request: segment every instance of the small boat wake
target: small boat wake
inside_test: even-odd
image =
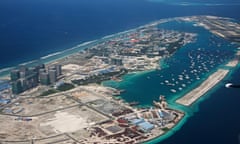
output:
[[[229,88],[240,88],[240,84],[236,85],[238,84],[228,83],[224,85],[226,86],[224,87]]]

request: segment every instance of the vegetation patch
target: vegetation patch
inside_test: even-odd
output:
[[[68,83],[65,83],[63,84],[56,89],[60,91],[66,91],[74,88],[76,87],[72,84]]]
[[[54,89],[50,89],[46,91],[41,94],[40,96],[45,96],[59,92],[58,90]]]
[[[166,127],[161,129],[164,131],[165,131],[165,132],[170,130],[170,129]]]

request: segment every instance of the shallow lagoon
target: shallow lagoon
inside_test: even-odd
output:
[[[195,27],[194,23],[174,21],[171,22],[160,24],[159,27],[164,29],[182,31],[194,33],[198,34],[196,41],[193,43],[188,44],[178,50],[174,55],[170,57],[165,59],[161,63],[161,65],[165,65],[161,70],[157,70],[146,72],[142,72],[129,74],[123,77],[123,79],[121,82],[109,81],[103,83],[103,85],[117,88],[126,90],[126,92],[122,93],[121,97],[124,101],[129,102],[136,101],[140,103],[140,106],[152,106],[152,100],[158,100],[159,95],[165,95],[170,107],[182,110],[186,113],[185,117],[179,123],[179,124],[163,136],[160,137],[152,141],[147,142],[150,143],[156,143],[162,141],[167,138],[174,134],[179,130],[181,131],[181,127],[199,110],[199,104],[210,97],[218,89],[223,86],[223,82],[219,83],[216,87],[208,92],[205,96],[200,98],[199,100],[189,107],[185,107],[175,103],[175,100],[180,97],[187,93],[197,86],[210,75],[219,68],[224,66],[230,59],[234,57],[235,51],[237,47],[229,42],[222,39],[213,35],[208,31],[200,27]]]

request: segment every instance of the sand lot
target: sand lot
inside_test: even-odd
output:
[[[41,126],[49,126],[53,127],[54,131],[55,129],[57,133],[58,132],[64,133],[78,131],[76,130],[82,129],[86,127],[90,124],[85,121],[87,120],[79,116],[70,114],[66,112],[57,112],[54,116],[56,117],[52,119],[49,119],[49,121],[45,123],[41,124]]]
[[[10,109],[13,113],[14,114],[21,116],[35,116],[41,114],[45,114],[43,113],[49,112],[67,107],[72,107],[70,106],[78,105],[78,103],[71,99],[63,95],[58,95],[54,96],[46,97],[39,98],[41,97],[30,98],[22,99],[13,104],[5,109]]]
[[[74,133],[78,131],[82,131],[85,128],[92,126],[97,123],[107,120],[108,120],[108,118],[92,110],[85,106],[74,106],[76,107],[69,108],[62,110],[46,114],[36,117],[27,117],[32,119],[29,121],[25,121],[21,119],[18,118],[20,117],[10,116],[0,115],[0,142],[6,140],[18,141],[21,140],[39,139],[46,138],[66,133]]]
[[[95,100],[99,99],[99,97],[86,91],[82,90],[80,91],[78,91],[71,93],[72,96],[80,100],[81,102],[86,103],[91,101],[95,101]]]
[[[42,122],[40,124],[40,129],[41,129],[47,133],[49,133],[49,132],[58,134],[61,133],[69,133],[77,131],[91,126],[97,123],[108,119],[104,116],[84,106],[80,107],[76,107],[61,111],[59,111],[53,114],[47,116],[46,118],[44,117]]]

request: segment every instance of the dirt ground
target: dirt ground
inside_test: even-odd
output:
[[[78,103],[71,99],[63,95],[55,95],[57,96],[45,97],[38,97],[22,99],[11,105],[12,106],[7,107],[7,109],[10,109],[13,113],[11,114],[15,114],[21,116],[33,116],[46,113],[46,112],[50,112],[59,109],[72,106],[79,104]],[[6,108],[5,109],[6,111]]]

